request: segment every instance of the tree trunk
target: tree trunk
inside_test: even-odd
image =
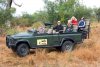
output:
[[[7,9],[10,9],[12,4],[13,0],[7,0]]]
[[[10,9],[12,4],[12,2],[16,5],[20,7],[22,6],[22,4],[20,5],[15,2],[13,1],[15,0],[7,0],[7,9]]]

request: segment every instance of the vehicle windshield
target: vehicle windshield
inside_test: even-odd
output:
[[[29,29],[29,30],[26,31],[30,33],[35,33],[37,31],[33,29]]]

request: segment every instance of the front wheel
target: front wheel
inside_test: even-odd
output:
[[[64,53],[64,51],[68,51],[68,52],[72,51],[74,47],[74,43],[71,41],[66,41],[62,44],[61,49]]]
[[[25,55],[29,54],[29,48],[27,44],[23,43],[21,45],[20,43],[18,47],[17,48],[17,54],[22,57],[27,56]]]

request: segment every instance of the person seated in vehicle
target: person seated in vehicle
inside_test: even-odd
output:
[[[63,33],[63,25],[62,27],[60,20],[59,22],[58,20],[57,25],[52,29],[59,33]]]
[[[86,25],[86,21],[85,21],[84,17],[82,17],[78,24],[78,31],[83,31],[84,30]]]
[[[47,34],[52,34],[53,32],[53,28],[52,27],[48,29]]]
[[[38,33],[38,34],[42,34],[45,33],[45,26],[43,25],[41,26],[37,29]]]
[[[73,26],[73,32],[77,32],[78,28],[78,22],[76,18],[77,17],[72,16],[71,21],[71,22]]]
[[[65,33],[68,32],[72,32],[73,30],[72,24],[70,19],[69,21],[68,19],[68,22],[66,28],[65,30],[64,28]]]

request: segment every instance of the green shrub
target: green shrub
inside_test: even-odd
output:
[[[44,25],[40,20],[39,22],[35,22],[32,26],[32,28],[38,29],[40,26],[44,26]]]
[[[10,35],[20,32],[14,28],[10,28],[6,30],[6,35]]]

